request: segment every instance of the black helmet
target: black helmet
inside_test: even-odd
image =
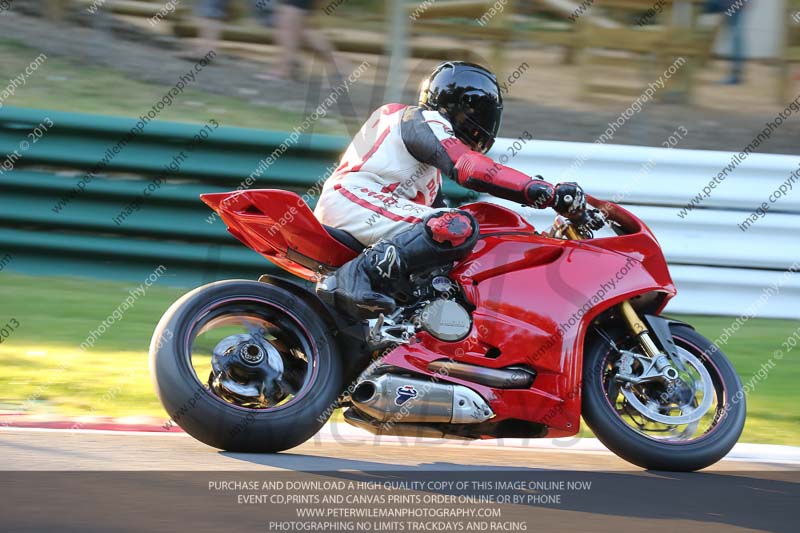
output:
[[[437,111],[450,121],[457,138],[477,151],[485,153],[491,148],[500,127],[503,108],[502,96],[495,76],[491,72],[477,64],[458,61],[449,61],[439,65],[427,79],[423,80],[420,89],[419,104],[422,108]]]

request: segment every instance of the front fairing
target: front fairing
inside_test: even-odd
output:
[[[654,234],[644,222],[629,211],[616,204],[595,198],[587,195],[589,204],[601,210],[609,219],[618,223],[625,234],[580,241],[565,241],[561,239],[552,239],[540,233],[518,213],[496,204],[478,202],[464,205],[460,208],[473,214],[481,225],[481,236],[518,234],[530,236],[533,243],[546,244],[557,247],[570,246],[593,247],[624,255],[640,262],[666,294],[665,304],[676,292],[663,252]],[[526,251],[526,254],[543,252]]]
[[[633,215],[621,208],[612,213],[630,234],[582,241],[556,239],[539,233],[519,215],[495,204],[470,204],[461,208],[471,212],[482,223],[481,238],[470,256],[452,270],[451,277],[459,283],[474,307],[472,331],[466,339],[456,342],[441,341],[422,333],[418,344],[398,348],[384,358],[383,362],[426,375],[429,362],[444,358],[492,368],[521,366],[533,369],[538,376],[530,389],[496,389],[447,377],[441,379],[470,386],[488,400],[497,416],[495,420],[517,419],[546,424],[549,436],[567,436],[579,431],[583,349],[587,328],[597,316],[623,301],[644,301],[638,296],[658,294],[662,303],[675,292],[663,255],[651,231]]]

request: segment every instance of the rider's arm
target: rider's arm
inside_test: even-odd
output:
[[[578,206],[582,209],[582,192],[575,184],[566,183],[555,186],[541,179],[533,179],[525,174],[503,165],[480,153],[472,150],[454,136],[451,127],[439,113],[410,106],[404,113],[401,124],[401,135],[406,148],[412,156],[421,162],[432,165],[464,187],[537,208],[552,207],[560,213],[568,213]]]

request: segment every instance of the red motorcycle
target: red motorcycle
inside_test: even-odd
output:
[[[613,234],[600,238],[560,217],[546,233],[538,232],[516,212],[488,202],[461,206],[479,220],[481,237],[472,254],[446,275],[436,272],[411,280],[413,289],[391,315],[367,321],[352,320],[321,302],[308,283],[266,275],[257,280],[225,280],[197,288],[174,303],[158,324],[150,348],[152,378],[159,398],[173,421],[195,438],[211,446],[237,452],[277,452],[297,446],[313,436],[337,408],[346,407],[345,421],[376,434],[463,439],[565,437],[578,433],[582,415],[593,432],[614,454],[648,469],[692,471],[714,464],[734,446],[744,426],[745,404],[740,379],[722,351],[687,324],[658,315],[676,292],[661,250],[651,231],[634,215],[615,204],[591,198],[588,202],[602,211]],[[203,201],[218,213],[234,237],[292,274],[312,282],[356,256],[363,247],[346,233],[322,225],[299,196],[284,190],[250,190],[201,196]]]

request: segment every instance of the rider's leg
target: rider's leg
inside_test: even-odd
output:
[[[335,273],[318,282],[317,291],[321,298],[354,317],[369,318],[392,312],[397,306],[390,294],[394,292],[398,284],[407,280],[409,275],[427,273],[437,269],[452,267],[453,263],[467,257],[478,239],[478,223],[470,213],[458,210],[436,210],[418,222],[388,238],[379,241],[363,251],[360,255],[343,266]]]

